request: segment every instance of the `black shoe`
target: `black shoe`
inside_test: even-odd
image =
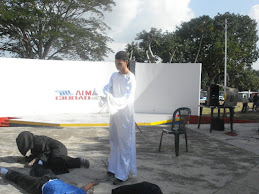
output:
[[[90,163],[87,159],[80,157],[79,157],[81,165],[82,166],[86,167],[84,168],[89,168],[90,167]]]
[[[109,171],[107,171],[107,175],[110,177],[115,177],[115,174]]]
[[[113,185],[118,185],[124,182],[124,181],[121,180],[116,178],[113,182]]]

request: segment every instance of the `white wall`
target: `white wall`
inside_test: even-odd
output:
[[[135,112],[152,113],[173,113],[174,110],[180,107],[184,107],[185,106],[191,108],[192,112],[192,115],[198,115],[198,108],[200,95],[201,73],[201,64],[196,63],[176,63],[172,64],[168,63],[159,64],[141,63],[137,63],[136,68],[137,92],[136,90]]]
[[[92,92],[94,88],[102,88],[109,80],[110,75],[117,70],[113,62],[94,62],[72,61],[60,61],[42,60],[20,59],[0,58],[0,82],[1,86],[0,95],[0,117],[11,116],[17,116],[37,114],[75,113],[81,113],[96,112],[100,110],[98,103],[99,101],[95,99],[88,99],[89,95],[80,95],[76,91]],[[74,98],[73,100],[58,100],[63,98],[58,91],[70,91],[70,92]],[[63,96],[69,98],[68,94]],[[78,100],[74,100],[77,95]]]
[[[0,58],[0,117],[14,116],[18,117],[23,115],[42,114],[75,113],[95,113],[101,110],[98,105],[98,101],[92,94],[94,88],[101,88],[108,83],[110,76],[116,69],[113,62],[95,62],[73,61],[61,61],[41,60]],[[137,89],[135,106],[136,112],[149,113],[172,113],[173,110],[181,106],[187,106],[191,108],[193,116],[198,113],[201,64],[164,64],[136,63],[136,69]],[[62,91],[71,92],[61,95]],[[61,100],[66,98],[71,100]]]

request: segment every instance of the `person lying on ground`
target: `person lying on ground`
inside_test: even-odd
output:
[[[39,177],[36,177],[24,174],[13,170],[9,170],[5,168],[1,167],[0,168],[0,175],[4,177],[8,180],[18,185],[23,189],[29,193],[34,194],[46,194],[63,193],[67,193],[86,194],[89,189],[96,184],[92,182],[86,185],[81,188],[68,184],[57,178],[54,174],[49,171],[45,171],[43,176]],[[41,164],[43,162],[39,161],[40,164],[37,164],[43,167]]]
[[[36,164],[39,160],[43,161],[44,166],[51,169],[55,174],[59,174],[68,173],[68,169],[73,168],[79,168],[83,166],[89,168],[90,164],[89,161],[84,158],[80,157],[76,158],[69,157],[67,154],[67,149],[64,144],[59,141],[49,137],[41,135],[35,135],[28,131],[22,131],[16,139],[17,146],[20,152],[25,158],[26,162],[29,162],[28,165],[30,168],[36,161]],[[26,157],[26,155],[29,150],[31,151],[31,155]]]

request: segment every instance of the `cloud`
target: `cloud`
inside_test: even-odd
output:
[[[259,4],[252,6],[250,10],[248,15],[253,19],[255,19],[257,23],[257,34],[259,37]],[[258,61],[253,64],[253,69],[259,70],[259,60],[256,60]],[[257,47],[259,47],[259,41],[257,44]]]
[[[111,28],[111,30],[107,32],[107,35],[114,39],[114,43],[109,45],[115,52],[119,50],[115,50],[120,48],[120,50],[124,49],[126,44],[131,42],[135,40],[136,34],[144,30],[149,31],[153,27],[164,31],[168,30],[168,31],[172,32],[177,28],[175,27],[179,25],[183,22],[188,21],[194,17],[194,12],[188,7],[191,0],[130,0],[114,0],[116,3],[116,5],[111,13],[105,13],[105,21]],[[110,59],[113,60],[114,56]],[[112,56],[115,54],[111,54]]]
[[[108,13],[105,14],[105,22],[110,26],[112,30],[111,30],[110,34],[112,38],[117,38],[115,37],[121,34],[125,32],[124,31],[128,29],[132,21],[136,17],[138,10],[140,2],[141,4],[140,0],[133,0],[129,1],[121,0],[115,0],[116,4],[115,8],[114,6],[112,12]]]
[[[253,19],[255,19],[258,24],[257,26],[257,30],[259,30],[259,4],[252,6],[250,10],[248,15]]]

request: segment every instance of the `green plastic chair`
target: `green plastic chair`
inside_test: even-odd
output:
[[[172,123],[172,124],[171,128],[167,129],[163,129],[162,132],[160,140],[159,149],[159,153],[161,149],[163,135],[164,133],[169,134],[173,134],[175,137],[175,152],[177,157],[179,154],[179,136],[180,134],[184,134],[185,136],[186,148],[186,152],[188,152],[187,134],[186,131],[187,125],[188,125],[190,120],[191,112],[190,108],[184,107],[183,107],[176,109],[173,114]]]

